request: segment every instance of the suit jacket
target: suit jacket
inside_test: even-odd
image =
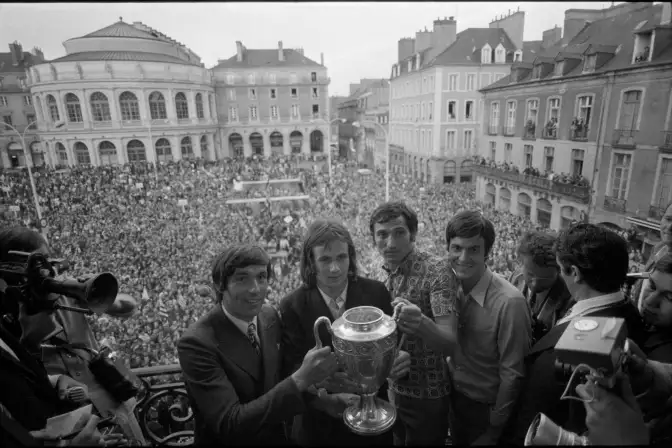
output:
[[[560,400],[567,383],[567,379],[558,378],[555,365],[556,359],[554,348],[563,333],[570,323],[566,322],[555,326],[541,339],[533,345],[530,352],[526,358],[527,373],[521,395],[504,434],[502,442],[523,445],[524,439],[528,429],[534,418],[539,413],[543,413],[560,426],[571,431],[581,430],[585,425],[585,410],[583,404],[577,403],[581,406],[573,406],[574,401]],[[644,327],[640,315],[632,303],[625,299],[624,301],[604,309],[587,314],[587,316],[624,318],[628,331],[628,337],[632,339],[639,345],[644,337]]]
[[[300,287],[281,300],[280,307],[283,323],[282,341],[283,349],[283,376],[288,377],[300,366],[306,353],[316,345],[313,330],[314,323],[320,316],[327,316],[333,324],[333,317],[320,292],[317,287],[310,288]],[[351,432],[340,419],[336,419],[321,411],[311,409],[304,414],[295,417],[292,430],[292,437],[295,442],[304,446],[347,445],[375,445],[379,443],[387,445],[392,443],[391,431],[378,437],[360,437]],[[391,304],[392,298],[384,284],[378,281],[360,277],[353,281],[349,281],[344,310],[360,306],[373,306],[382,310],[385,314],[392,315],[393,311]],[[325,326],[319,328],[320,338],[323,344],[333,348],[332,340]],[[387,399],[386,383],[379,392],[380,398]]]
[[[187,390],[195,416],[195,443],[199,445],[282,445],[287,443],[283,422],[304,410],[302,395],[290,377],[280,381],[280,349],[281,327],[277,312],[270,306],[264,304],[257,318],[261,355],[257,355],[248,339],[225,315],[220,305],[218,305],[188,329],[178,343],[178,352]]]

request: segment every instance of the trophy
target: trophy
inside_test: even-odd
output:
[[[389,375],[398,352],[397,341],[397,326],[393,318],[384,314],[382,310],[369,306],[360,306],[345,311],[342,316],[331,324],[329,318],[323,316],[316,320],[314,326],[314,335],[317,347],[321,349],[322,345],[318,330],[324,322],[332,338],[335,353],[340,365],[344,367],[348,377],[360,386],[360,402],[347,408],[343,414],[344,421],[350,430],[359,435],[378,435],[391,429],[396,419],[396,411],[393,405],[376,397],[379,389]]]

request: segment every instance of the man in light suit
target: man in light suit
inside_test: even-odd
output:
[[[261,247],[250,245],[236,245],[226,249],[216,258],[211,272],[218,303],[210,312],[189,328],[178,343],[178,353],[187,389],[195,415],[195,442],[199,445],[287,445],[283,423],[305,409],[304,390],[335,372],[337,365],[336,359],[329,347],[307,353],[300,368],[292,376],[280,381],[280,347],[281,325],[276,311],[264,303],[272,270],[268,254]]]

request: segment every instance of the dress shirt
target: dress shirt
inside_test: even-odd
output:
[[[591,298],[577,301],[568,312],[568,314],[557,322],[558,325],[568,322],[577,317],[581,317],[591,312],[617,304],[626,300],[621,290],[612,293]]]
[[[225,307],[222,302],[221,307],[226,316],[230,319],[232,323],[236,326],[247,339],[248,337],[248,329],[250,322],[245,321],[234,316],[227,311]],[[255,327],[255,338],[258,344],[259,344],[258,328],[257,323],[257,315],[252,319],[251,323],[253,323]]]
[[[338,314],[333,316],[335,320],[338,319],[342,313],[343,309],[346,299],[348,287],[347,281],[345,287],[339,296],[335,298],[330,297],[329,295],[318,286],[318,289],[324,301],[327,306],[332,312],[333,315],[336,308],[338,310]]]
[[[463,298],[459,315],[459,344],[450,360],[450,364],[455,388],[461,393],[474,401],[491,405],[490,426],[500,428],[506,423],[521,390],[521,384],[525,371],[524,359],[530,348],[532,337],[532,321],[528,304],[520,291],[503,278],[494,274],[488,267],[474,288]]]

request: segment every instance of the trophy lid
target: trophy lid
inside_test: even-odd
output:
[[[343,340],[360,342],[370,341],[374,341],[388,337],[396,331],[396,324],[392,318],[386,315],[381,309],[370,306],[360,306],[345,311],[341,317],[332,324],[332,330],[335,336]]]

